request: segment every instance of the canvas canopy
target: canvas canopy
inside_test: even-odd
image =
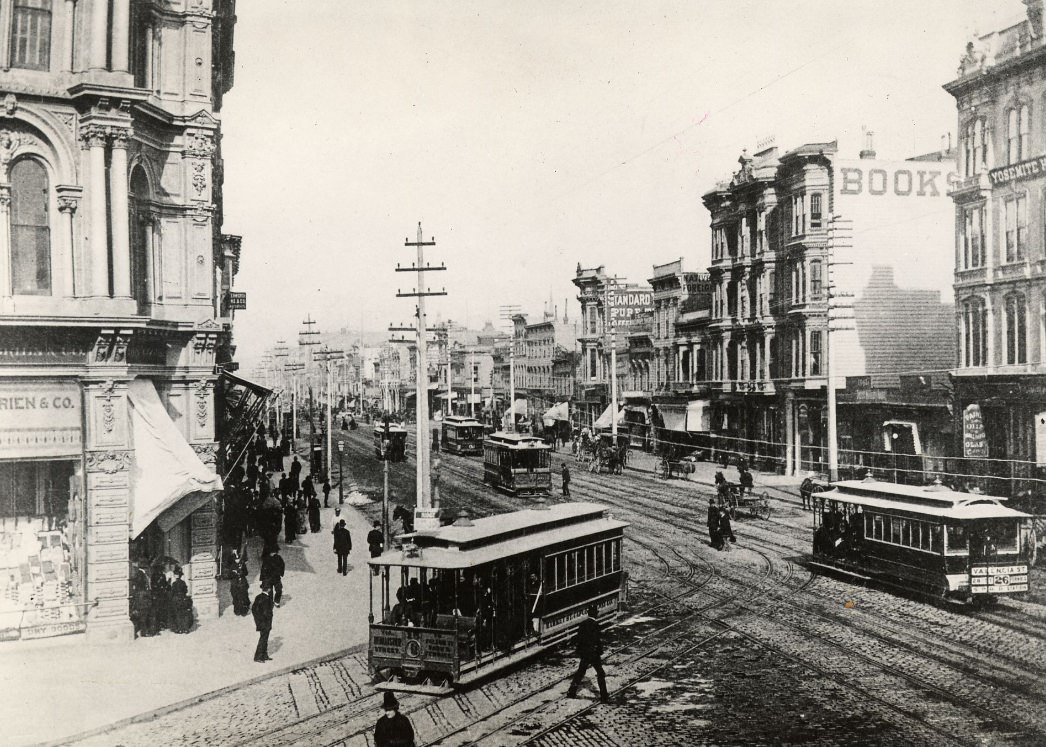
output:
[[[151,380],[140,378],[131,381],[128,388],[134,449],[134,461],[130,478],[131,512],[132,519],[130,533],[132,539],[138,536],[155,520],[160,519],[161,528],[167,531],[194,510],[208,501],[223,487],[221,478],[203,463],[172,420],[160,399]]]
[[[665,429],[671,431],[684,432],[687,430],[686,425],[687,409],[685,405],[678,405],[662,404],[657,406],[663,420]]]
[[[707,400],[694,400],[687,403],[686,418],[686,431],[693,433],[703,433],[711,431],[709,412]]]
[[[546,421],[553,420],[569,421],[569,402],[561,402],[548,409],[543,416]]]
[[[614,404],[610,404],[594,423],[594,428],[608,428],[612,427],[611,412]],[[619,409],[616,416],[616,420],[619,425],[623,422],[624,414],[624,409]]]

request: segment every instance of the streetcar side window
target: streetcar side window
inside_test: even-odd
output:
[[[880,541],[884,539],[884,517],[878,514],[873,516],[873,538]]]
[[[957,555],[968,554],[968,535],[967,528],[963,525],[947,525],[947,553],[950,555]]]
[[[898,517],[890,517],[890,541],[894,544],[901,544],[901,519]]]
[[[614,572],[621,570],[619,553],[620,545],[619,541],[614,541],[611,545],[612,561],[611,567]]]

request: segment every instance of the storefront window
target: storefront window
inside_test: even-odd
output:
[[[78,462],[69,460],[0,462],[0,639],[36,638],[83,630],[83,586],[84,516]]]

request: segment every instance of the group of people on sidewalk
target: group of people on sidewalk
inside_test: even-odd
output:
[[[181,565],[168,561],[150,564],[147,558],[140,558],[134,565],[130,580],[129,610],[135,638],[155,636],[165,629],[181,634],[190,632],[194,623],[193,606]]]

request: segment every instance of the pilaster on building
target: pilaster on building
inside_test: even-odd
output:
[[[240,237],[222,234],[222,167],[218,111],[232,81],[235,0],[56,0],[52,2],[0,5],[0,361],[0,505],[14,507],[0,514],[0,530],[21,548],[0,556],[0,571],[13,565],[21,569],[8,583],[6,600],[20,599],[10,610],[0,606],[0,638],[31,638],[86,629],[91,635],[122,640],[130,637],[128,561],[164,559],[182,565],[198,621],[217,616],[217,468],[216,395],[219,367],[232,368],[232,317],[244,299],[232,289],[241,249]],[[137,420],[155,400],[160,406],[147,414],[178,437],[209,493],[160,507],[147,505],[141,474],[145,458]],[[16,485],[38,497],[35,503],[8,501]],[[31,38],[11,34],[20,22]],[[47,590],[44,596],[27,591],[33,585]],[[139,527],[151,510],[161,514]]]

